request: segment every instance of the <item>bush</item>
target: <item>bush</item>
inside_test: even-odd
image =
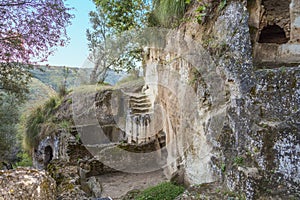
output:
[[[32,166],[32,160],[28,153],[24,152],[19,152],[17,156],[19,160],[20,161],[16,163],[16,167],[20,167],[19,166],[23,167],[27,167]]]
[[[136,199],[137,200],[172,200],[184,192],[184,187],[175,185],[169,182],[164,182],[158,185],[147,189],[142,192]]]
[[[53,115],[55,111],[61,103],[61,99],[60,99],[56,97],[52,97],[42,106],[38,107],[30,113],[26,120],[24,124],[25,125],[24,130],[25,128],[24,143],[24,149],[28,151],[30,151],[33,147],[37,145],[39,133],[41,132],[42,124],[43,124],[48,121],[51,121]]]
[[[154,0],[154,9],[152,13],[150,14],[149,19],[150,27],[151,25],[156,26],[161,26],[167,28],[171,28],[175,26],[176,25],[178,25],[184,14],[186,10],[186,7],[189,2],[185,0]]]

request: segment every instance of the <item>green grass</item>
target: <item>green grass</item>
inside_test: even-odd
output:
[[[189,3],[185,0],[154,0],[154,9],[151,17],[155,19],[150,19],[150,21],[155,21],[157,24],[156,25],[168,28],[172,28],[176,25],[178,25],[184,14],[186,10],[186,5]]]
[[[244,158],[239,156],[238,156],[234,158],[234,164],[238,166],[242,166],[244,163]]]
[[[52,97],[47,101],[46,101],[44,105],[39,106],[31,111],[31,113],[27,116],[29,117],[24,118],[25,122],[24,123],[24,142],[23,140],[24,148],[25,150],[30,152],[30,151],[33,147],[37,145],[38,139],[38,137],[41,131],[42,125],[48,121],[51,125],[52,116],[54,113],[58,108],[61,103],[61,99],[57,97]]]
[[[19,152],[17,156],[19,160],[16,164],[16,167],[25,167],[32,166],[32,159],[30,155],[26,152],[20,151],[22,152]]]
[[[175,185],[169,182],[165,182],[153,187],[151,187],[143,191],[140,195],[135,198],[135,200],[172,200],[184,192],[185,188],[184,187]]]

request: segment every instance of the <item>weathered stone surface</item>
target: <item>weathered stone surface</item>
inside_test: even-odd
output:
[[[78,172],[78,167],[73,165],[69,165],[69,163],[65,163],[64,161],[54,160],[49,164],[48,169],[47,169],[49,173],[53,178],[56,181],[57,187],[56,199],[61,199],[66,200],[77,199],[82,200],[89,199],[88,194],[81,186],[79,173]]]
[[[178,30],[170,32],[166,39],[166,47],[162,49],[151,48],[146,69],[146,83],[155,102],[163,111],[163,130],[167,135],[167,172],[174,175],[179,170],[183,171],[185,183],[196,184],[218,181],[223,183],[229,191],[235,191],[237,195],[250,199],[257,199],[261,196],[266,197],[282,198],[291,197],[295,198],[299,196],[299,139],[299,118],[300,92],[299,67],[296,63],[290,67],[279,67],[281,62],[285,62],[284,58],[265,54],[273,65],[268,65],[269,69],[256,70],[253,62],[247,11],[242,3],[234,1],[229,3],[216,19],[203,29],[195,30],[188,29],[190,24],[184,25]],[[292,50],[283,54],[288,61],[299,62],[295,58],[298,50]],[[276,193],[274,188],[280,188],[281,193]]]
[[[42,199],[49,200],[56,200],[56,183],[45,171],[41,171],[33,169],[25,168],[17,168],[19,169],[4,171],[0,171],[0,200],[14,200],[25,199],[38,200]]]

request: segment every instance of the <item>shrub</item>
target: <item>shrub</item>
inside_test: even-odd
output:
[[[234,164],[240,166],[244,164],[244,158],[239,156],[238,156],[234,158]]]
[[[45,120],[45,118],[43,114],[42,109],[41,107],[38,107],[29,115],[25,123],[25,131],[24,144],[24,148],[28,151],[29,151],[33,148],[32,147],[36,145],[37,141],[37,137],[41,129],[41,125]]]
[[[41,132],[42,124],[43,124],[48,121],[52,122],[51,121],[52,119],[52,115],[53,115],[55,111],[61,103],[61,99],[60,99],[56,97],[52,97],[42,106],[40,106],[33,110],[25,120],[24,127],[25,131],[24,138],[24,149],[28,151],[30,151],[33,147],[37,145],[39,133]]]
[[[27,154],[29,153],[23,152],[19,152],[17,156],[19,160],[20,161],[16,163],[17,168],[19,166],[25,167],[32,166],[32,161],[31,157]]]
[[[169,182],[165,182],[153,187],[151,187],[143,191],[136,199],[137,200],[172,200],[184,192],[184,187],[175,185]]]
[[[184,14],[186,10],[186,5],[190,3],[189,2],[185,0],[154,0],[153,2],[153,6],[154,8],[152,13],[150,14],[149,19],[150,26],[152,25],[156,26],[160,26],[168,28],[172,28],[176,25],[178,25]]]

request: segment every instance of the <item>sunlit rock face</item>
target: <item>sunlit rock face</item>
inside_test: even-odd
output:
[[[0,171],[0,199],[6,199],[15,200],[22,199],[41,200],[39,199],[56,200],[56,184],[54,180],[47,174],[43,171],[34,170],[34,169],[19,168],[15,170],[4,171]]]
[[[189,22],[180,26],[178,30],[171,30],[166,37],[166,44],[162,47],[150,46],[148,50],[145,74],[145,83],[149,89],[146,93],[159,110],[163,130],[166,134],[167,161],[166,172],[169,176],[182,174],[185,183],[192,184],[207,183],[217,181],[224,183],[229,190],[240,192],[248,199],[256,199],[267,190],[271,191],[275,188],[285,188],[280,197],[295,196],[299,190],[299,156],[300,133],[299,115],[300,95],[299,86],[300,70],[298,64],[293,64],[288,67],[281,67],[279,60],[272,60],[273,65],[268,65],[262,69],[253,64],[252,49],[250,36],[248,11],[245,4],[238,2],[230,2],[214,20],[209,23],[209,28],[201,28],[198,24]],[[285,56],[292,58],[296,52],[291,51]],[[270,192],[267,196],[276,197],[277,194]],[[290,31],[283,22],[283,28]]]
[[[203,41],[193,39],[192,35],[197,33],[197,30],[188,30],[185,32],[181,29],[177,32],[172,30],[167,36],[165,49],[159,50],[152,48],[150,49],[149,58],[146,69],[146,84],[149,85],[149,94],[153,96],[154,104],[158,104],[162,112],[163,131],[166,132],[166,147],[168,151],[168,168],[167,173],[172,174],[179,169],[185,171],[185,181],[188,183],[205,183],[215,181],[219,179],[219,175],[216,175],[212,161],[213,157],[219,157],[221,152],[215,150],[220,147],[219,139],[223,128],[229,124],[228,117],[228,110],[232,104],[234,107],[237,99],[242,97],[249,89],[253,83],[251,71],[251,49],[247,23],[247,15],[242,4],[234,3],[229,6],[220,17],[216,20],[212,35],[216,48],[223,44],[228,48],[225,53],[231,56],[232,59],[226,59],[217,55],[211,55],[207,48],[204,48]],[[187,31],[195,31],[196,33],[191,33]],[[239,145],[237,140],[234,144]],[[188,24],[185,29],[189,29]],[[238,135],[233,138],[238,139]]]

